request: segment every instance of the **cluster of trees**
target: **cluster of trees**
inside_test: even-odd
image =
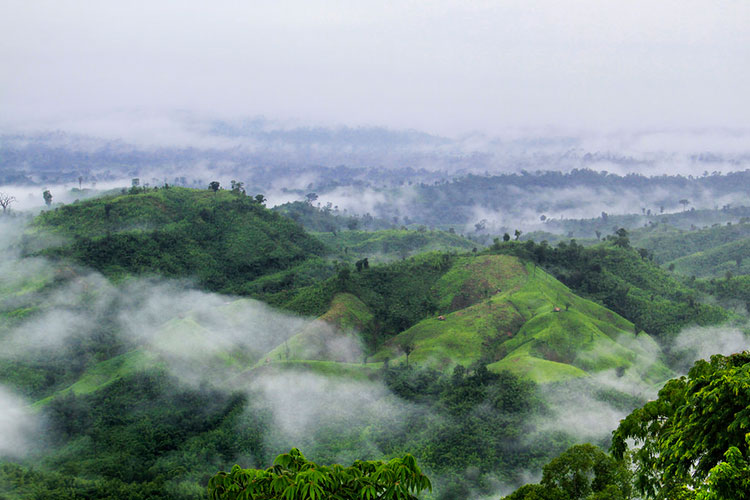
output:
[[[352,499],[375,500],[416,500],[419,492],[432,489],[429,478],[422,473],[413,456],[408,454],[400,458],[394,458],[387,462],[379,461],[357,461],[347,468],[339,465],[322,466],[307,460],[298,449],[294,448],[289,452],[276,457],[273,466],[265,470],[253,469],[243,469],[235,465],[229,473],[221,472],[211,478],[208,484],[209,497],[213,500],[239,500],[247,498],[257,499],[314,500],[348,500]]]
[[[345,213],[329,203],[321,207],[314,206],[311,202],[296,201],[283,204],[273,208],[273,210],[294,220],[310,231],[335,233],[347,230],[379,230],[392,228],[394,224],[384,219],[375,218],[368,213],[362,215]],[[309,193],[308,200],[310,195],[315,193]]]
[[[670,498],[711,500],[750,499],[750,360],[750,351],[727,356],[715,355],[709,361],[698,360],[686,377],[669,381],[660,391],[657,399],[636,410],[623,420],[613,434],[612,451],[615,458],[620,459],[626,456],[630,439],[636,443],[632,457],[635,468],[635,483],[639,491],[648,498]]]
[[[697,361],[686,377],[671,380],[660,390],[658,398],[635,410],[623,420],[614,432],[609,455],[590,445],[574,446],[545,466],[540,484],[523,486],[505,500],[627,500],[635,497],[659,500],[742,500],[750,497],[750,351],[727,356],[715,355],[709,360]]]

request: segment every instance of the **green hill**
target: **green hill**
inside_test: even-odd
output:
[[[325,253],[324,246],[293,221],[267,210],[259,201],[240,192],[199,190],[172,187],[155,190],[132,190],[127,194],[95,199],[64,206],[43,213],[34,221],[35,235],[50,234],[63,238],[66,243],[54,245],[43,252],[47,256],[70,257],[109,276],[118,277],[126,273],[159,275],[178,278],[194,278],[207,289],[231,293],[242,293],[247,282],[291,268]]]
[[[537,263],[579,295],[602,305],[619,314],[659,340],[662,345],[667,345],[672,336],[688,325],[708,325],[720,323],[729,317],[724,309],[701,302],[701,292],[679,280],[674,275],[658,266],[651,260],[649,252],[643,249],[637,250],[631,247],[626,236],[612,239],[590,247],[583,247],[573,240],[551,247],[544,242],[537,244],[532,241],[496,243],[489,249],[489,253],[516,255]]]
[[[700,229],[688,230],[679,229],[665,224],[659,224],[635,230],[631,233],[631,240],[634,246],[647,249],[658,263],[665,263],[700,252],[706,252],[726,244],[749,238],[750,234],[750,223],[743,219],[740,223],[725,225],[716,224],[710,227]]]
[[[467,366],[481,361],[492,371],[508,370],[540,382],[552,382],[605,370],[615,370],[622,374],[632,369],[633,377],[653,384],[664,380],[671,372],[661,363],[653,359],[659,348],[647,334],[634,335],[632,324],[616,314],[590,301],[576,296],[566,287],[544,272],[529,266],[524,283],[496,293],[480,302],[437,318],[426,319],[392,339],[374,358],[379,361],[389,357],[391,362],[405,362],[405,349],[410,348],[409,361],[443,369],[452,368],[457,362]]]
[[[671,267],[674,264],[674,271],[683,275],[701,277],[724,277],[727,273],[741,275],[750,274],[750,238],[745,238],[691,254],[674,260],[667,264]]]
[[[422,312],[421,319],[394,333],[381,332],[375,343],[370,342],[371,356],[362,356],[362,370],[369,370],[382,364],[406,364],[407,352],[411,363],[448,371],[458,364],[467,366],[483,363],[493,371],[509,370],[539,382],[553,382],[610,369],[647,384],[656,384],[672,374],[658,359],[659,347],[646,333],[635,335],[633,324],[596,303],[577,296],[553,277],[531,264],[524,265],[515,257],[504,255],[482,255],[453,258],[448,268],[432,278],[426,294],[433,302],[433,307]],[[319,320],[264,356],[265,364],[313,361],[317,363],[343,362],[354,363],[360,346],[351,331],[358,330],[366,335],[378,327],[378,317],[367,303],[376,304],[375,298],[389,300],[395,297],[369,296],[357,297],[354,292],[334,294],[329,308]],[[381,281],[370,274],[378,271],[374,268],[356,274],[358,286],[348,288],[368,290],[367,281]]]

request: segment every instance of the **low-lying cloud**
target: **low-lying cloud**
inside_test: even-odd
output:
[[[30,410],[27,402],[4,385],[0,385],[0,457],[18,458],[27,455],[32,449],[38,429],[39,423],[36,417]]]

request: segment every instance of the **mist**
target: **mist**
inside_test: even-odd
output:
[[[671,348],[671,355],[679,360],[679,365],[682,370],[683,374],[687,372],[694,362],[700,359],[708,360],[712,355],[717,354],[727,356],[739,352],[750,350],[750,340],[747,333],[739,328],[723,327],[696,327],[683,329],[676,338]]]
[[[32,452],[35,447],[35,440],[31,436],[36,436],[39,429],[39,422],[36,416],[29,409],[27,401],[15,394],[5,386],[0,385],[0,457],[15,458],[21,458]]]
[[[400,400],[380,380],[351,380],[307,372],[303,362],[297,370],[275,364],[285,361],[282,346],[296,335],[316,335],[321,353],[304,353],[311,359],[333,357],[353,363],[361,359],[360,345],[349,332],[342,332],[315,319],[288,314],[251,299],[224,296],[195,289],[190,281],[173,281],[156,278],[130,278],[116,285],[94,271],[34,258],[21,258],[17,245],[24,230],[23,217],[0,219],[4,236],[0,266],[0,287],[19,289],[39,280],[49,282],[41,297],[35,294],[17,299],[32,305],[43,299],[42,308],[15,325],[0,325],[0,357],[19,360],[62,354],[76,339],[93,338],[105,330],[115,332],[126,352],[138,352],[140,367],[161,366],[192,390],[219,390],[228,394],[239,392],[248,395],[248,410],[268,411],[273,425],[263,439],[268,449],[280,454],[293,446],[314,449],[324,441],[329,448],[317,451],[327,460],[346,463],[356,459],[376,459],[385,453],[378,444],[388,435],[398,435],[409,418],[438,419],[421,405]],[[606,447],[611,432],[632,409],[655,396],[659,388],[642,383],[636,371],[620,374],[608,370],[583,379],[539,388],[549,414],[535,423],[536,431],[529,439],[562,430],[576,442],[592,442]],[[714,354],[735,352],[747,346],[746,337],[739,329],[685,329],[676,339],[673,353],[681,353],[680,374],[686,372],[694,360]],[[37,419],[30,417],[29,402],[0,387],[0,454],[22,457],[30,445],[21,436],[29,435],[28,429],[44,429]],[[357,449],[337,448],[330,437],[342,434],[357,443]],[[625,395],[612,402],[601,396],[608,391]],[[496,483],[497,491],[507,492],[517,485]],[[643,363],[659,358],[660,352],[649,352]],[[538,471],[520,471],[527,478],[537,477]],[[18,302],[2,306],[19,306]]]

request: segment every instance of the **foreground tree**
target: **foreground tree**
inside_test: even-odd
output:
[[[209,498],[216,500],[252,499],[265,500],[278,499],[291,500],[345,500],[354,499],[413,500],[422,490],[431,490],[431,483],[416,464],[416,460],[410,455],[384,462],[380,461],[357,461],[349,467],[338,465],[320,466],[306,459],[298,449],[294,448],[289,453],[280,455],[275,460],[273,466],[266,469],[242,469],[236,464],[229,473],[220,472],[210,479],[208,485]]]
[[[750,451],[750,351],[729,356],[715,355],[709,361],[697,361],[687,376],[669,381],[659,393],[658,398],[637,409],[621,422],[613,436],[612,450],[614,457],[623,457],[628,449],[628,440],[634,440],[637,445],[633,454],[637,487],[646,498],[676,498],[705,500],[750,499],[750,470],[747,463]]]
[[[625,462],[616,460],[591,444],[575,445],[544,466],[541,483],[524,486],[509,496],[504,500],[627,500],[631,498],[631,474]]]
[[[45,202],[46,205],[49,206],[51,205],[53,196],[49,190],[44,190],[43,194],[43,198]]]

